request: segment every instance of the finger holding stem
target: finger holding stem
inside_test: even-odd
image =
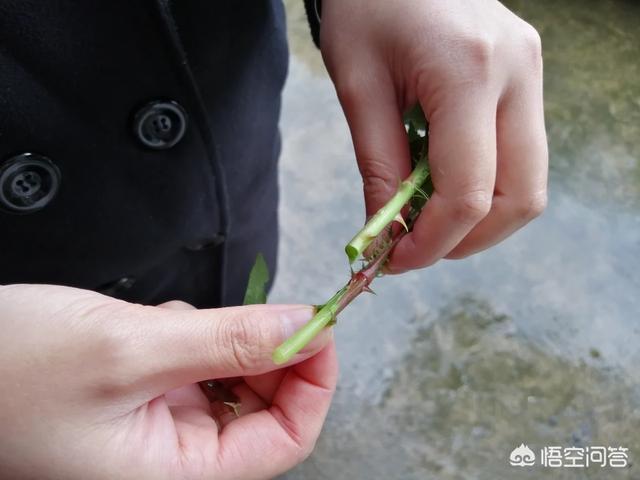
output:
[[[407,114],[405,121],[414,169],[411,173],[400,185],[396,193],[386,204],[382,206],[348,244],[345,249],[351,265],[374,241],[381,244],[381,248],[367,258],[368,262],[360,271],[354,273],[351,268],[351,280],[323,305],[319,307],[312,319],[276,348],[272,355],[273,362],[278,366],[288,361],[326,327],[335,323],[336,316],[359,295],[364,292],[373,293],[370,287],[371,282],[380,274],[392,251],[401,239],[412,230],[413,225],[429,196],[423,189],[430,181],[430,171],[428,161],[428,127],[422,111],[417,106]],[[404,228],[395,234],[391,234],[391,229],[385,230],[394,221],[400,222]],[[402,216],[401,211],[406,205],[410,206],[406,221]]]
[[[391,222],[395,220],[402,209],[416,193],[429,176],[429,167],[425,156],[417,162],[416,166],[408,178],[401,183],[395,195],[380,209],[371,218],[346,246],[345,251],[351,264],[361,255],[371,243]]]

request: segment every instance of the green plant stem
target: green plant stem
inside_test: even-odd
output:
[[[380,273],[394,247],[412,229],[413,224],[427,200],[432,187],[428,181],[430,171],[427,160],[428,150],[428,124],[418,104],[405,117],[405,122],[414,168],[408,178],[401,182],[396,193],[365,225],[346,246],[345,250],[351,264],[362,255],[372,242],[376,242],[372,252],[368,252],[366,265],[358,272],[351,271],[351,280],[323,305],[318,308],[313,318],[275,349],[272,356],[274,363],[280,365],[287,362],[325,328],[335,323],[337,315],[358,296],[364,292],[372,292],[369,286]],[[402,222],[406,229],[394,231],[391,225],[394,220]],[[406,205],[410,206],[405,219],[400,212]],[[424,131],[424,135],[420,135],[419,131]]]
[[[275,364],[279,365],[287,362],[306,345],[324,328],[335,318],[338,312],[338,304],[345,292],[347,287],[345,286],[339,291],[326,303],[316,312],[313,318],[280,345],[276,349],[272,354],[272,358]]]
[[[358,296],[363,292],[370,291],[369,286],[380,272],[389,255],[394,247],[407,232],[402,230],[375,259],[370,262],[361,270],[353,274],[349,282],[342,288],[317,311],[312,319],[276,348],[272,356],[274,363],[280,365],[288,361],[301,350],[325,327],[335,321],[337,315]]]
[[[351,264],[361,256],[366,249],[371,243],[384,229],[388,225],[392,222],[428,177],[429,171],[426,155],[418,161],[414,169],[408,178],[402,181],[395,195],[379,210],[373,216],[345,247],[345,251]]]

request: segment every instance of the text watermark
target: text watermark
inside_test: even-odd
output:
[[[598,467],[625,468],[629,466],[628,448],[620,446],[616,447],[608,446],[565,447],[561,446],[546,446],[541,448],[538,455],[525,444],[521,444],[512,451],[509,457],[510,466],[526,467],[537,466],[552,468],[579,468]]]

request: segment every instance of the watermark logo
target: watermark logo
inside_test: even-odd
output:
[[[629,466],[628,448],[620,446],[616,447],[593,446],[579,447],[546,446],[542,448],[536,462],[536,454],[527,445],[521,444],[512,451],[509,457],[510,466],[524,467],[537,465],[548,468],[585,468],[593,466],[601,467],[624,468]]]
[[[522,444],[513,450],[510,455],[509,459],[511,466],[533,466],[536,461],[536,457],[534,453],[527,445]]]

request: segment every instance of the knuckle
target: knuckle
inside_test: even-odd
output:
[[[363,189],[365,198],[370,199],[376,198],[377,199],[386,198],[390,196],[391,190],[389,182],[382,175],[370,174],[363,176]]]
[[[364,81],[361,74],[356,71],[351,71],[336,77],[334,80],[335,89],[342,104],[348,107],[356,104],[362,96],[364,91]]]
[[[317,440],[317,436],[307,435],[303,435],[289,431],[289,434],[293,444],[291,447],[291,452],[294,462],[297,464],[304,462],[314,451]]]
[[[220,351],[213,358],[220,358],[220,352],[223,352],[222,356],[222,360],[227,366],[248,372],[254,370],[258,367],[265,352],[265,337],[264,330],[259,326],[265,323],[254,317],[258,314],[253,314],[253,322],[244,316],[233,316],[229,317],[220,323],[219,331],[216,332],[216,341],[212,343]]]
[[[170,310],[190,310],[194,308],[189,303],[179,300],[171,300],[158,305],[159,307],[164,308]]]
[[[529,51],[537,55],[542,55],[542,41],[539,32],[531,25],[526,22],[523,31],[524,40],[527,47]]]
[[[546,208],[548,200],[546,190],[526,197],[523,201],[518,202],[516,209],[516,215],[517,217],[527,221],[532,220],[540,215]]]
[[[453,210],[455,218],[459,221],[465,223],[477,223],[489,213],[492,203],[492,196],[488,191],[482,190],[476,190],[463,195],[453,202]]]
[[[529,61],[537,70],[541,70],[542,66],[542,43],[540,35],[534,27],[525,22],[522,33],[523,39],[523,47],[526,57]]]
[[[475,35],[464,39],[464,46],[472,66],[477,76],[482,80],[488,80],[493,67],[496,53],[496,42],[488,36],[484,35]]]
[[[305,461],[312,453],[315,447],[315,441],[311,440],[296,438],[292,438],[290,442],[283,446],[289,451],[290,461],[292,466],[298,465]]]
[[[297,457],[298,463],[301,463],[307,459],[311,455],[315,448],[316,443],[316,439],[312,439],[308,441],[303,441],[297,451]]]
[[[373,151],[368,152],[361,152],[358,160],[359,168],[363,183],[363,188],[365,199],[369,200],[374,199],[382,201],[386,200],[394,193],[396,185],[394,185],[392,179],[394,175],[387,164],[376,159],[384,157]],[[400,182],[396,175],[396,181]]]
[[[163,303],[163,304],[159,305],[166,308],[179,308],[184,306],[188,304],[185,304],[187,303],[180,300],[172,300]]]

